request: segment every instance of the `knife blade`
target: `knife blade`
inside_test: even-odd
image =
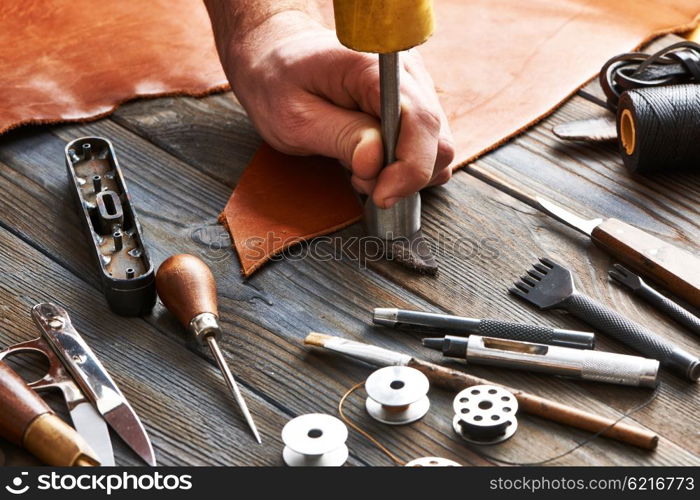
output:
[[[102,466],[115,466],[113,450],[108,427],[102,416],[98,413],[90,402],[85,401],[74,406],[69,412],[75,429],[87,442],[95,452],[99,458]]]
[[[468,173],[507,194],[565,224],[590,237],[594,243],[609,254],[693,305],[700,308],[700,257],[686,250],[677,247],[626,223],[614,218],[604,218],[587,219],[540,196],[530,194],[476,165],[472,164],[466,168]]]
[[[46,340],[71,374],[85,395],[95,407],[97,411],[130,448],[150,465],[155,466],[156,462],[152,446],[143,426],[135,412],[98,359],[73,326],[67,312],[60,306],[50,303],[42,303],[32,307],[32,317]]]

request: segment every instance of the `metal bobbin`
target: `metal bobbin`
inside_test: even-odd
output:
[[[462,465],[454,461],[445,458],[437,457],[421,457],[410,461],[404,465],[407,467],[461,467]]]
[[[283,452],[283,459],[288,466],[295,467],[309,466],[326,467],[333,467],[342,466],[348,458],[348,449],[345,443],[348,436],[348,430],[344,423],[337,418],[326,414],[314,413],[299,416],[288,422],[282,430],[282,439],[285,444]]]
[[[368,395],[365,406],[370,416],[383,423],[391,425],[401,425],[415,422],[424,416],[429,409],[430,403],[427,394],[429,387],[429,381],[423,373],[413,368],[404,366],[387,366],[372,373],[365,382],[365,388]]]
[[[518,402],[514,395],[501,387],[490,385],[477,385],[465,389],[456,395],[453,402],[455,414],[453,421],[453,428],[462,438],[471,443],[484,445],[500,443],[510,438],[515,432],[517,428],[517,420],[515,416],[518,409]]]

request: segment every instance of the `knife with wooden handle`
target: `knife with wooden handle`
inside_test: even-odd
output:
[[[84,439],[71,427],[58,417],[53,412],[40,396],[11,368],[3,362],[0,362],[0,429],[0,435],[13,443],[24,447],[47,465],[60,466],[91,466],[100,465],[97,456]]]
[[[538,195],[531,195],[512,185],[501,178],[475,166],[468,166],[467,172],[486,183],[590,237],[593,242],[607,253],[694,306],[700,307],[700,257],[686,250],[677,247],[633,226],[614,218],[604,219],[586,219]]]

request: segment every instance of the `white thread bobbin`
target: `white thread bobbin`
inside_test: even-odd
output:
[[[421,457],[410,461],[404,465],[407,467],[461,467],[462,465],[454,461],[445,458],[437,457]]]
[[[421,418],[428,412],[430,405],[427,395],[429,388],[429,381],[423,373],[413,368],[404,366],[387,366],[372,373],[365,382],[365,389],[368,395],[365,406],[370,416],[383,423],[391,425],[401,425],[415,422]]]
[[[348,436],[348,430],[344,423],[336,417],[325,414],[314,413],[299,416],[289,421],[282,430],[282,439],[285,444],[283,452],[283,459],[287,465],[293,467],[308,466],[331,467],[343,466],[348,457],[348,449],[345,443]]]
[[[518,402],[514,395],[501,387],[490,385],[477,385],[465,389],[456,395],[453,402],[455,414],[453,421],[453,428],[455,432],[468,442],[484,445],[500,443],[512,437],[517,428],[517,421],[515,414],[518,409]]]

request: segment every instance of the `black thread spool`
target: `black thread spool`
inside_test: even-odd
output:
[[[620,98],[617,114],[617,127],[619,148],[625,165],[628,170],[635,173],[668,172],[682,170],[692,170],[699,171],[700,157],[700,84],[684,84],[631,90],[623,93]]]

